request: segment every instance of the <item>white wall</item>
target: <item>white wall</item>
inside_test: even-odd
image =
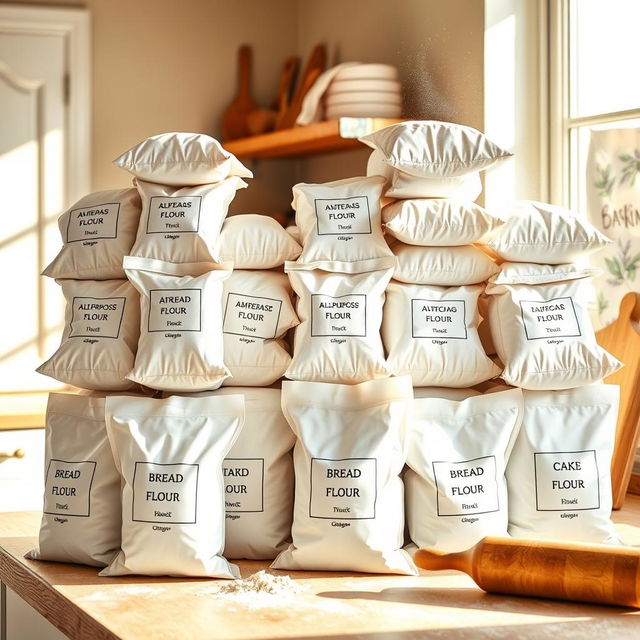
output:
[[[483,123],[483,1],[474,0],[233,0],[16,0],[21,3],[89,7],[92,22],[93,84],[92,186],[94,190],[126,186],[129,176],[111,165],[111,159],[146,136],[169,130],[202,131],[218,136],[221,116],[234,94],[236,83],[236,54],[239,44],[250,43],[254,51],[253,92],[255,101],[267,107],[275,93],[281,66],[286,56],[297,52],[306,57],[314,45],[323,41],[330,51],[330,63],[349,60],[392,63],[399,67],[405,91],[407,116],[452,120],[481,128]],[[232,211],[276,212],[289,209],[291,185],[300,180],[319,181],[363,174],[368,153],[364,150],[304,160],[271,160],[252,163],[256,178],[233,202]]]

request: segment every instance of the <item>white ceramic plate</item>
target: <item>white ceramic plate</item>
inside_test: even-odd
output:
[[[344,92],[328,95],[325,102],[327,107],[331,107],[340,105],[358,103],[356,104],[369,103],[379,104],[400,105],[402,102],[402,95],[390,92],[363,92]]]
[[[329,86],[327,90],[327,94],[331,94],[342,92],[362,91],[373,92],[388,92],[401,93],[401,83],[396,80],[359,79],[358,79],[353,80],[334,80]]]
[[[371,79],[394,80],[398,79],[398,73],[397,68],[391,65],[381,64],[361,64],[340,70],[336,76],[336,80],[361,79]]]
[[[391,118],[399,118],[402,110],[401,105],[394,105],[374,103],[365,103],[363,104],[356,104],[340,105],[333,107],[327,108],[325,114],[326,119],[332,120],[342,117],[368,117]]]

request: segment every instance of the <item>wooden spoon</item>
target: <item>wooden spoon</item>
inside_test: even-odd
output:
[[[247,122],[247,115],[258,108],[251,98],[250,89],[250,81],[252,56],[251,47],[247,45],[242,45],[238,51],[238,88],[236,96],[232,102],[227,108],[223,115],[221,127],[222,135],[224,140],[232,140],[248,136],[250,133]]]

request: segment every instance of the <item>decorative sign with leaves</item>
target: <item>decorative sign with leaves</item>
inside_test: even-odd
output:
[[[602,130],[592,130],[587,167],[587,198],[590,221],[614,241],[612,245],[595,255],[592,261],[594,265],[602,267],[603,275],[596,279],[598,314],[596,324],[604,326],[615,320],[621,298],[630,290],[640,291],[640,128],[617,128]]]

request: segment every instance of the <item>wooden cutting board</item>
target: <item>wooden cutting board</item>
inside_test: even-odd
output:
[[[278,114],[275,125],[275,130],[291,128],[295,126],[296,119],[300,112],[304,98],[319,76],[325,70],[326,62],[326,47],[322,44],[318,44],[313,50],[308,60],[300,79],[295,93],[288,108],[283,112]]]

